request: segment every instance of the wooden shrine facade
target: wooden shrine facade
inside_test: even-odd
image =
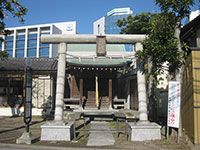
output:
[[[104,109],[113,108],[113,99],[123,98],[125,99],[121,93],[118,88],[118,84],[119,80],[118,77],[122,72],[124,70],[130,67],[131,61],[129,60],[118,61],[115,65],[114,63],[113,65],[112,60],[109,60],[111,63],[106,63],[108,60],[107,58],[101,58],[101,64],[97,64],[98,60],[94,61],[93,59],[92,62],[94,63],[90,64],[90,60],[84,60],[78,63],[77,62],[73,63],[69,61],[67,64],[68,71],[67,72],[67,79],[65,82],[65,95],[64,95],[66,102],[70,103],[71,102],[72,103],[79,100],[79,107],[85,109]]]

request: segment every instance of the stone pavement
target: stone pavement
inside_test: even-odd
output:
[[[109,124],[107,122],[103,121],[92,121],[91,123],[89,139],[87,145],[88,146],[101,146],[114,145],[115,141],[113,137],[111,130],[110,132]]]

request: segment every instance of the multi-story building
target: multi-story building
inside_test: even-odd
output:
[[[5,39],[0,46],[1,50],[6,50],[9,55],[7,56],[10,58],[37,57],[35,58],[43,57],[47,57],[51,58],[56,56],[58,48],[57,45],[49,44],[42,44],[40,41],[40,36],[43,34],[76,34],[76,23],[77,22],[73,21],[72,22],[68,22],[54,23],[49,24],[35,25],[19,27],[7,28],[6,30],[10,30],[10,34],[6,36],[1,36],[1,38]]]
[[[131,12],[130,8],[117,8],[110,11],[103,17],[93,23],[93,33],[96,34],[120,34],[122,28],[117,26],[117,20],[121,20],[129,15],[132,15],[132,10]],[[132,45],[130,44],[124,44],[126,51],[132,51]]]
[[[118,9],[114,9],[110,11],[106,14],[107,15],[99,19],[93,23],[93,33],[96,34],[119,34],[121,30],[121,28],[116,25],[116,23],[118,19],[122,19],[127,16],[132,14],[132,10],[131,12],[130,8],[116,8]]]

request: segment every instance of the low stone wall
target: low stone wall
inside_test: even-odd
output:
[[[24,111],[24,109],[22,106],[20,109],[8,107],[4,107],[6,108],[0,108],[0,116],[22,116]],[[33,108],[32,111],[32,116],[42,116],[44,112],[43,110],[45,109],[37,108]],[[45,113],[50,114],[50,109],[47,109],[45,112]]]

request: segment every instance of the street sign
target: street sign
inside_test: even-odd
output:
[[[180,120],[180,112],[181,96],[181,86],[180,82],[176,81],[169,81],[168,99],[168,127],[170,127],[179,128]]]

